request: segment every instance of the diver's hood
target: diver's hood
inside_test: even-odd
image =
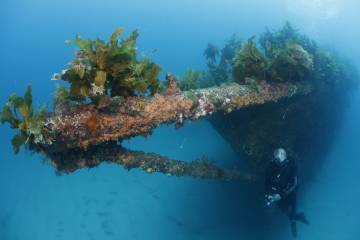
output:
[[[283,148],[279,148],[274,151],[274,160],[276,163],[281,165],[285,163],[287,159],[287,155],[285,150]]]

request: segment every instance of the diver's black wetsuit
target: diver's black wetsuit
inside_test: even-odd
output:
[[[292,232],[295,237],[297,236],[296,229],[296,225],[295,221],[300,221],[304,223],[309,224],[305,217],[303,213],[298,214],[297,211],[296,190],[297,186],[297,166],[293,160],[286,160],[286,162],[280,165],[274,161],[270,162],[266,169],[265,178],[265,195],[279,194],[282,198],[276,202],[277,206],[286,214],[291,222]]]
[[[297,168],[294,161],[290,160],[286,160],[286,162],[281,165],[277,164],[274,160],[270,162],[266,169],[265,180],[265,195],[280,194],[281,200],[277,201],[277,204],[282,211],[291,219],[295,216],[296,212],[296,189],[297,181],[296,183],[297,173]]]

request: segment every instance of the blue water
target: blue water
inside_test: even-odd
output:
[[[105,164],[90,170],[82,170],[69,175],[56,176],[54,169],[39,156],[24,151],[14,156],[10,142],[13,132],[6,125],[0,125],[0,240],[23,240],[74,239],[78,240],[123,239],[281,239],[291,239],[287,222],[277,209],[265,209],[262,203],[262,195],[250,184],[169,177],[159,174],[149,174],[136,170],[128,171],[117,166]],[[268,1],[204,0],[151,0],[54,1],[38,0],[1,0],[0,5],[0,105],[4,104],[8,95],[12,93],[22,93],[28,83],[32,83],[35,103],[51,102],[55,83],[50,81],[51,73],[61,71],[73,57],[73,48],[63,42],[79,33],[84,37],[96,37],[107,38],[117,26],[124,26],[127,34],[134,29],[140,29],[139,50],[148,53],[158,48],[152,59],[162,65],[165,70],[180,75],[187,66],[197,69],[204,68],[203,49],[209,41],[219,45],[234,32],[245,38],[263,31],[265,27],[278,28],[286,19],[323,45],[341,52],[359,66],[360,20],[358,14],[360,3],[355,0],[342,1],[338,0],[299,1],[281,0]],[[360,189],[359,184],[360,94],[355,93],[352,97],[333,148],[318,173],[300,194],[299,208],[305,211],[311,221],[311,226],[299,226],[299,239],[334,239],[355,240],[360,238]],[[177,159],[187,161],[205,154],[213,161],[224,166],[238,166],[241,160],[222,137],[205,120],[186,124],[184,128],[177,130],[172,126],[160,126],[149,139],[135,138],[124,143],[127,147],[155,152]]]

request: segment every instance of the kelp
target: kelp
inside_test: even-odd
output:
[[[245,79],[244,83],[252,89],[256,91],[257,92],[259,92],[261,88],[260,84],[258,80],[250,77],[245,77]]]
[[[233,60],[233,76],[235,81],[241,82],[245,81],[245,78],[250,78],[260,80],[266,80],[266,72],[269,64],[267,59],[265,57],[257,47],[253,37],[248,40],[248,41],[236,54]]]
[[[182,91],[187,91],[191,89],[195,89],[198,88],[199,84],[199,80],[200,72],[196,71],[192,69],[188,68],[189,69],[186,69],[184,74],[183,76],[179,78],[179,86]]]
[[[226,43],[224,47],[222,48],[219,62],[219,66],[221,66],[228,69],[229,68],[230,68],[232,62],[235,55],[241,47],[242,46],[242,42],[237,35],[237,34],[234,33],[229,39],[225,41]]]
[[[283,49],[288,42],[296,43],[303,47],[305,50],[311,54],[313,54],[317,51],[318,47],[316,41],[312,40],[307,36],[301,33],[296,29],[287,21],[281,29],[272,31],[268,29],[262,34],[260,35],[259,39],[259,43],[261,47],[264,51],[265,56],[271,58],[275,57],[274,54],[276,55],[278,49]]]
[[[210,43],[208,45],[204,52],[204,56],[206,57],[206,61],[208,69],[207,70],[207,74],[203,74],[203,79],[204,79],[203,83],[208,82],[214,83],[211,85],[219,85],[229,80],[231,75],[231,66],[233,58],[235,54],[241,47],[241,41],[236,34],[233,34],[230,39],[226,41],[225,46],[220,50],[214,45]]]
[[[306,51],[302,46],[294,42],[287,42],[283,48],[278,50],[278,53],[268,60],[269,64],[268,69],[269,80],[286,81],[299,81],[307,79],[313,69],[313,56]]]
[[[9,96],[8,103],[4,106],[2,111],[0,114],[0,123],[7,123],[14,129],[18,129],[19,131],[13,138],[11,142],[15,153],[18,153],[22,145],[26,145],[29,143],[36,143],[43,142],[43,138],[41,134],[41,130],[42,124],[45,118],[46,108],[46,104],[37,112],[34,111],[32,100],[32,90],[31,85],[29,85],[23,97],[18,96],[14,95]]]
[[[246,83],[247,78],[258,81],[279,82],[292,81],[290,82],[308,81],[318,84],[337,84],[341,82],[341,79],[346,79],[345,72],[345,66],[339,58],[330,53],[319,48],[316,43],[305,35],[302,35],[287,22],[286,22],[283,28],[278,31],[272,31],[268,30],[259,37],[258,45],[252,37],[236,54],[232,62],[232,66],[233,80],[240,83]]]
[[[350,78],[345,76],[347,71],[345,71],[345,66],[344,64],[339,62],[338,59],[335,54],[329,53],[330,52],[317,51],[315,55],[314,56],[314,67],[316,68],[316,72],[314,73],[314,77],[316,81],[316,83],[321,84],[329,84],[338,83],[347,79],[352,79]],[[348,66],[349,68],[349,64],[347,64]]]
[[[54,95],[53,106],[54,112],[58,114],[61,114],[61,112],[65,112],[78,105],[81,104],[78,100],[80,100],[76,97],[73,97],[70,93],[70,89],[61,85],[57,85],[56,88]]]
[[[147,58],[139,60],[136,54],[137,49],[136,45],[136,41],[139,35],[137,31],[133,31],[128,38],[119,41],[119,37],[123,30],[122,28],[118,28],[112,34],[108,42],[98,39],[93,40],[89,39],[83,39],[79,36],[72,40],[66,41],[70,44],[77,46],[79,49],[74,60],[71,62],[70,67],[61,74],[61,78],[70,83],[70,92],[71,96],[81,99],[88,97],[95,102],[103,95],[116,96],[128,96],[154,94],[158,91],[159,87],[158,77],[162,69],[159,65],[152,62]]]
[[[217,62],[216,61],[216,59],[219,54],[220,53],[218,48],[213,44],[212,43],[208,43],[208,45],[203,54],[208,62],[213,63]]]

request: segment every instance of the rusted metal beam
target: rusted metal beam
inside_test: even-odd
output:
[[[121,97],[109,98],[97,105],[92,104],[74,107],[49,116],[44,123],[43,132],[45,142],[54,144],[58,147],[65,149],[78,148],[86,148],[91,145],[111,141],[116,141],[140,135],[148,135],[156,127],[161,124],[168,123],[175,123],[180,127],[185,120],[197,120],[219,111],[229,112],[254,105],[277,101],[283,98],[306,94],[312,91],[311,86],[307,83],[280,83],[274,84],[263,82],[259,84],[256,88],[245,85],[240,85],[236,83],[230,83],[219,86],[182,92],[177,87],[175,80],[169,80],[168,89],[162,94],[157,94],[151,97],[131,97],[123,98]]]
[[[87,150],[79,149],[74,149],[64,152],[54,152],[46,151],[42,153],[49,159],[50,159],[53,166],[60,173],[70,173],[80,169],[95,167],[102,163],[110,163],[120,165],[129,170],[136,168],[143,170],[150,174],[153,173],[161,173],[170,176],[178,176],[176,177],[186,176],[201,179],[231,180],[252,181],[256,180],[255,175],[235,169],[228,169],[217,166],[210,162],[205,158],[196,159],[190,162],[175,160],[169,158],[155,153],[146,153],[142,151],[134,151],[123,148],[115,142],[102,143],[104,144],[90,146]]]

